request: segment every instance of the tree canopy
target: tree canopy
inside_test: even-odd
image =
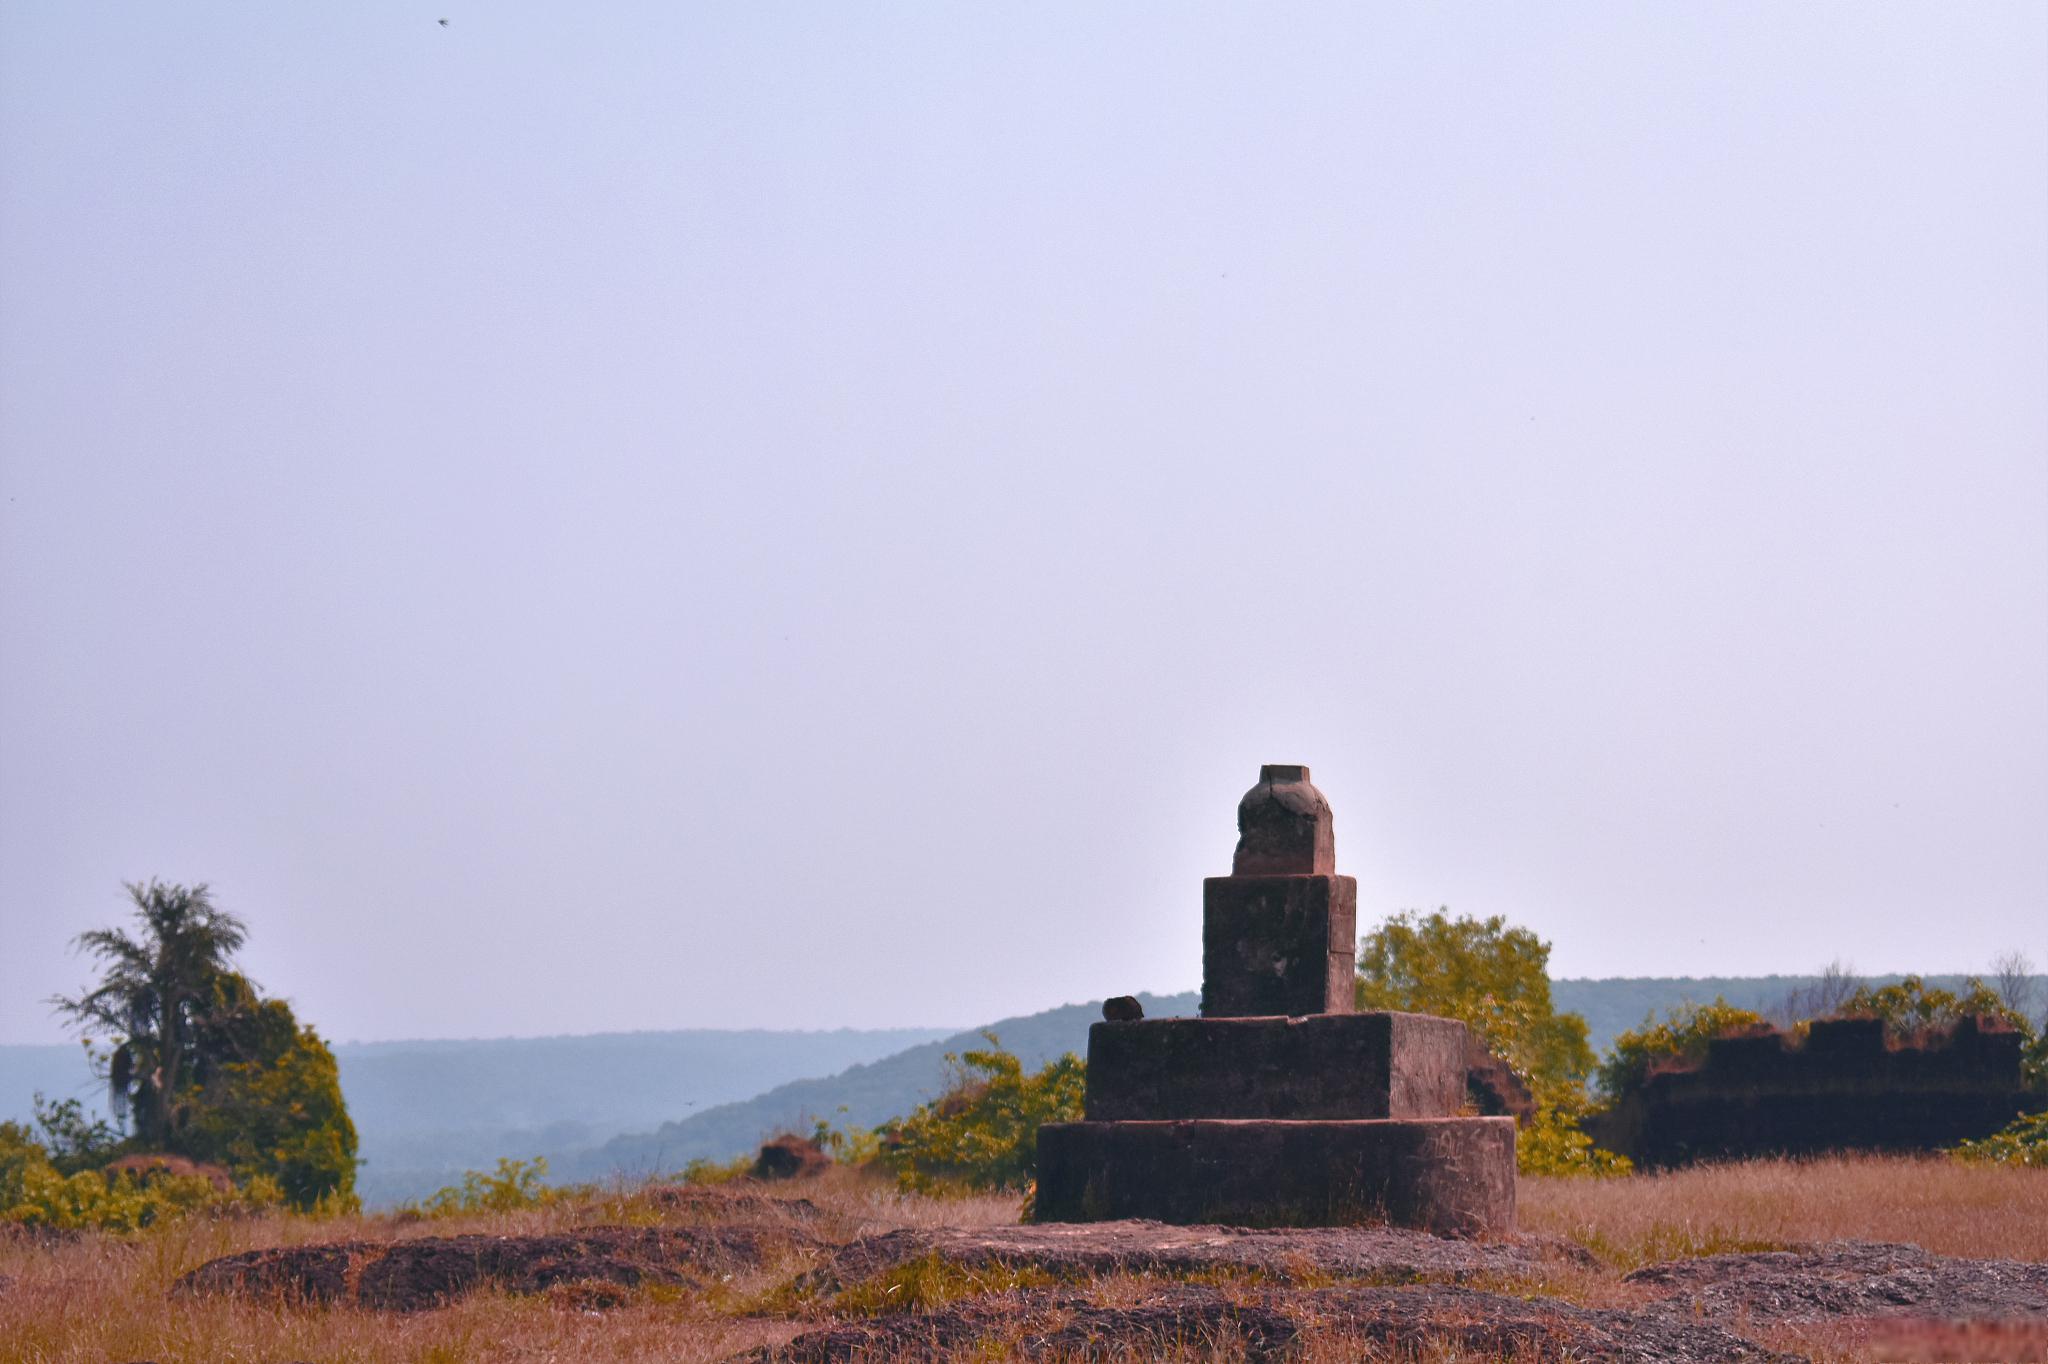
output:
[[[1668,1010],[1661,1023],[1652,1015],[1639,1028],[1621,1032],[1599,1069],[1599,1086],[1609,1101],[1642,1084],[1656,1065],[1667,1063],[1697,1063],[1705,1058],[1709,1043],[1716,1038],[1764,1026],[1766,1020],[1757,1012],[1731,1005],[1718,995],[1712,1004],[1682,1006]]]
[[[114,1113],[133,1127],[119,1146],[90,1153],[97,1159],[125,1152],[161,1152],[224,1165],[240,1179],[272,1182],[297,1207],[352,1199],[357,1135],[345,1108],[335,1057],[312,1028],[301,1026],[284,1000],[266,999],[232,961],[248,935],[244,922],[214,905],[207,885],[187,887],[154,881],[125,887],[134,905],[133,931],[115,927],[81,934],[76,943],[104,966],[101,981],[78,996],[52,1001],[76,1028],[111,1039],[103,1058]]]
[[[932,1193],[950,1188],[1011,1189],[1027,1187],[1035,1175],[1037,1130],[1045,1123],[1080,1119],[1086,1070],[1080,1058],[1069,1052],[1029,1075],[1015,1055],[1002,1049],[994,1033],[985,1033],[989,1047],[946,1057],[954,1072],[945,1092],[884,1131],[880,1155],[905,1189]]]
[[[135,934],[116,927],[79,934],[75,946],[102,962],[104,972],[98,984],[76,997],[52,1001],[75,1026],[117,1038],[107,1059],[110,1104],[117,1118],[131,1119],[138,1142],[146,1148],[172,1150],[185,1114],[181,1104],[203,1059],[203,1033],[215,999],[215,983],[247,938],[243,922],[213,905],[205,883],[188,888],[153,880],[124,886],[134,905]]]
[[[1547,968],[1550,946],[1529,930],[1508,925],[1503,916],[1454,918],[1442,908],[1427,916],[1411,910],[1393,916],[1361,942],[1356,993],[1358,1007],[1428,1013],[1460,1020],[1522,1077],[1545,1107],[1556,1107],[1578,1095],[1594,1063],[1584,1018],[1554,1010]]]

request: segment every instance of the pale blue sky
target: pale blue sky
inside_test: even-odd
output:
[[[1977,969],[2009,949],[2048,963],[2048,11],[2025,5],[546,5],[13,3],[0,26],[0,1041],[56,1040],[43,998],[87,979],[67,940],[122,913],[122,879],[206,880],[252,924],[251,969],[335,1039],[712,1026],[966,1023],[1092,996],[1197,983],[1200,877],[1228,870],[1234,804],[1264,761],[1312,764],[1365,916],[1438,903],[1535,927],[1565,975]]]

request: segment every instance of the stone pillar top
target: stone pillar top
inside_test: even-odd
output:
[[[1233,861],[1232,876],[1331,875],[1335,874],[1333,814],[1325,797],[1311,784],[1308,766],[1295,764],[1270,764],[1261,766],[1259,782],[1241,799],[1238,809],[1239,838]]]

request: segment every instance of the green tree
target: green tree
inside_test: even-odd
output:
[[[248,936],[243,921],[215,907],[205,884],[189,888],[155,882],[126,887],[135,905],[136,933],[111,928],[82,934],[76,942],[105,965],[100,983],[77,998],[54,1001],[74,1024],[110,1033],[114,1042],[104,1062],[115,1113],[131,1118],[135,1134],[125,1147],[222,1163],[247,1184],[274,1185],[298,1208],[352,1203],[357,1136],[343,1101],[335,1058],[315,1031],[299,1024],[285,1001],[264,998],[231,960]]]
[[[185,1115],[181,1105],[197,1068],[203,1027],[215,997],[215,984],[247,937],[243,922],[213,905],[208,886],[167,885],[155,880],[125,886],[133,903],[137,934],[117,928],[88,931],[76,938],[76,946],[105,965],[101,982],[75,999],[59,997],[52,1002],[74,1025],[118,1038],[107,1060],[110,1102],[117,1117],[131,1118],[138,1143],[146,1149],[173,1150]]]
[[[1609,1102],[1640,1086],[1656,1066],[1663,1064],[1696,1064],[1704,1060],[1710,1040],[1763,1026],[1766,1020],[1753,1011],[1728,1004],[1725,999],[1718,996],[1712,1004],[1679,1006],[1668,1011],[1662,1022],[1650,1015],[1640,1028],[1619,1033],[1598,1070],[1598,1085]]]
[[[344,1105],[336,1059],[313,1028],[300,1026],[285,1001],[261,998],[244,976],[229,972],[216,981],[214,1006],[199,1067],[192,1119],[182,1135],[185,1153],[275,1181],[291,1205],[305,1210],[326,1204],[352,1205],[358,1135]]]
[[[1018,1057],[1002,1049],[994,1033],[984,1033],[990,1048],[946,1057],[954,1072],[945,1092],[887,1130],[881,1145],[881,1158],[905,1189],[928,1193],[964,1189],[1022,1189],[1034,1179],[1037,1129],[1045,1123],[1077,1120],[1081,1115],[1085,1075],[1084,1063],[1071,1052],[1026,1075]]]
[[[1527,1083],[1543,1107],[1576,1109],[1594,1062],[1583,1017],[1554,1010],[1547,968],[1550,946],[1529,930],[1508,925],[1501,915],[1480,920],[1439,910],[1426,916],[1412,910],[1395,915],[1361,942],[1356,997],[1358,1008],[1426,1013],[1461,1020]]]

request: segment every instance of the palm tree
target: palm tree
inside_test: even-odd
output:
[[[198,1043],[220,994],[217,985],[247,936],[243,921],[213,905],[208,886],[167,885],[153,879],[147,884],[126,884],[139,932],[134,935],[117,927],[79,934],[73,945],[106,964],[100,983],[77,998],[54,998],[55,1008],[82,1029],[103,1029],[118,1040],[108,1059],[109,1098],[116,1116],[132,1114],[136,1137],[147,1149],[172,1150],[180,1117],[179,1098],[199,1067]]]

